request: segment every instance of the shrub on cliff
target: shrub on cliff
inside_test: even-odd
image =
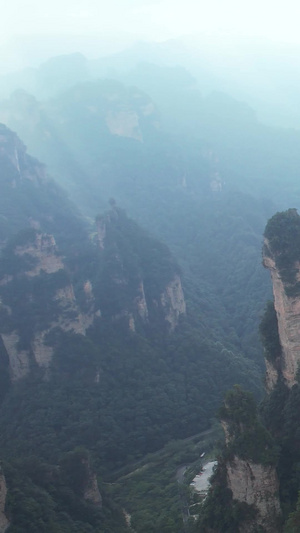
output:
[[[227,456],[232,456],[236,455],[242,459],[250,460],[258,464],[276,464],[278,457],[278,451],[270,434],[260,421],[258,416],[256,403],[251,393],[244,391],[240,386],[236,385],[233,389],[227,392],[224,403],[219,412],[220,418],[226,423],[229,434],[229,440],[225,454]]]
[[[275,262],[283,281],[294,284],[296,271],[295,268],[295,262],[300,259],[300,217],[298,214],[296,209],[289,209],[286,211],[276,213],[268,222],[265,229],[264,236],[268,241],[270,250],[274,256]]]

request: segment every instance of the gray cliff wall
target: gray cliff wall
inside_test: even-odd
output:
[[[286,284],[283,282],[269,247],[266,239],[265,244],[263,258],[263,263],[266,268],[270,270],[273,285],[274,303],[278,321],[278,326],[280,341],[282,349],[282,358],[280,371],[286,384],[291,388],[296,382],[296,375],[300,361],[300,296],[287,296],[285,288]],[[279,373],[277,368],[269,362],[267,366],[266,383],[269,390],[273,388],[277,381]],[[296,275],[296,280],[300,280],[300,266],[297,262],[295,265]]]
[[[250,461],[244,460],[235,456],[232,460],[226,463],[227,481],[227,486],[232,492],[233,499],[247,504],[253,506],[256,511],[255,526],[261,526],[266,533],[276,533],[281,531],[279,524],[279,518],[281,513],[279,500],[278,496],[279,486],[275,467],[267,465],[256,464]],[[240,529],[241,533],[249,533],[253,531],[254,523],[243,524]]]

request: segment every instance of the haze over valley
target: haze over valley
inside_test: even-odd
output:
[[[0,533],[36,533],[294,533],[299,530],[299,360],[300,200],[300,44],[296,22],[299,8],[290,1],[283,11],[266,0],[242,8],[233,0],[226,7],[216,0],[206,7],[191,0],[186,2],[115,0],[107,7],[92,0],[23,6],[14,0],[5,9],[1,23],[0,86]],[[210,486],[198,480],[215,464]],[[206,489],[195,490],[194,478]]]

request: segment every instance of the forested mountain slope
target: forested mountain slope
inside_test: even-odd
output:
[[[100,209],[104,210],[111,196],[146,228],[170,246],[186,275],[186,282],[197,288],[194,293],[208,309],[209,320],[217,330],[222,321],[233,343],[261,364],[261,359],[257,331],[259,316],[270,291],[267,276],[260,266],[260,250],[261,236],[265,222],[273,210],[273,203],[260,195],[265,193],[276,198],[276,184],[269,174],[261,179],[266,166],[271,160],[268,153],[257,179],[257,174],[247,132],[254,128],[264,136],[264,128],[258,124],[247,107],[232,101],[228,111],[228,99],[206,101],[196,92],[189,93],[187,81],[175,83],[173,99],[171,81],[183,75],[166,68],[159,78],[155,95],[159,102],[159,106],[142,91],[115,81],[97,81],[80,84],[50,101],[41,103],[24,93],[15,93],[9,102],[3,102],[0,116],[26,139],[31,151],[46,161],[52,174],[67,188],[72,197],[88,215],[94,217]],[[242,138],[249,149],[244,156],[239,147]],[[258,187],[261,192],[249,195],[250,183],[252,193]],[[213,316],[216,312],[221,314],[217,320]],[[286,160],[281,172],[286,172]]]
[[[264,365],[258,331],[258,322],[272,290],[268,275],[261,265],[262,232],[268,217],[279,207],[298,201],[299,133],[262,126],[249,107],[224,95],[201,96],[191,77],[181,69],[145,65],[117,80],[86,81],[84,61],[74,58],[74,85],[47,101],[40,101],[22,90],[0,105],[0,118],[20,134],[34,155],[42,160],[84,214],[84,218],[57,185],[49,179],[42,164],[28,156],[18,137],[5,127],[1,126],[2,209],[0,222],[2,257],[0,273],[1,318],[1,367],[0,450],[8,487],[7,512],[13,533],[30,525],[45,531],[127,531],[123,514],[115,508],[107,485],[119,469],[176,439],[183,439],[208,428],[226,390],[237,382],[260,398]],[[97,473],[103,505],[97,495],[97,511],[84,497],[94,485]],[[171,531],[162,521],[153,519],[153,532]],[[278,380],[267,357],[270,384]],[[285,482],[295,502],[295,486]],[[37,507],[29,505],[28,496],[39,501]],[[143,532],[141,519],[136,533]]]
[[[300,217],[295,208],[275,214],[267,223],[264,234],[263,259],[265,267],[270,271],[273,285],[274,301],[268,301],[260,328],[267,368],[266,377],[266,396],[258,410],[250,394],[236,387],[226,395],[219,414],[225,432],[226,444],[220,457],[218,468],[213,479],[212,487],[208,497],[201,509],[196,531],[211,532],[252,532],[261,527],[263,531],[273,533],[296,533],[299,529],[299,491],[300,483],[298,470],[299,464],[299,340],[300,336],[299,305]]]
[[[157,450],[172,439],[182,439],[208,427],[224,391],[237,381],[260,395],[260,374],[256,365],[245,357],[229,334],[229,325],[215,322],[207,311],[214,312],[214,302],[207,283],[203,285],[206,301],[196,293],[192,278],[185,282],[185,275],[166,245],[159,242],[142,229],[112,200],[110,210],[91,223],[82,218],[61,190],[47,175],[43,166],[28,155],[19,138],[5,127],[1,126],[0,176],[2,189],[1,254],[0,292],[1,298],[1,368],[0,451],[7,488],[5,514],[10,523],[9,531],[72,531],[126,532],[125,516],[114,504],[101,481],[108,480],[114,470],[149,452]],[[99,489],[95,475],[99,476]]]

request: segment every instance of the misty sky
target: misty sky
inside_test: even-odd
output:
[[[91,51],[93,38],[99,40],[101,35],[105,44],[103,50],[99,49],[100,55],[104,53],[106,45],[108,52],[137,39],[154,40],[161,40],[199,32],[229,32],[245,35],[264,36],[271,39],[296,42],[300,43],[299,21],[300,15],[300,5],[297,1],[286,0],[285,3],[274,0],[253,0],[246,3],[238,0],[148,0],[66,0],[9,0],[2,5],[0,24],[0,63],[30,62],[30,55],[47,53],[50,41],[54,47],[53,54],[73,51],[73,43],[81,37],[89,36]]]

